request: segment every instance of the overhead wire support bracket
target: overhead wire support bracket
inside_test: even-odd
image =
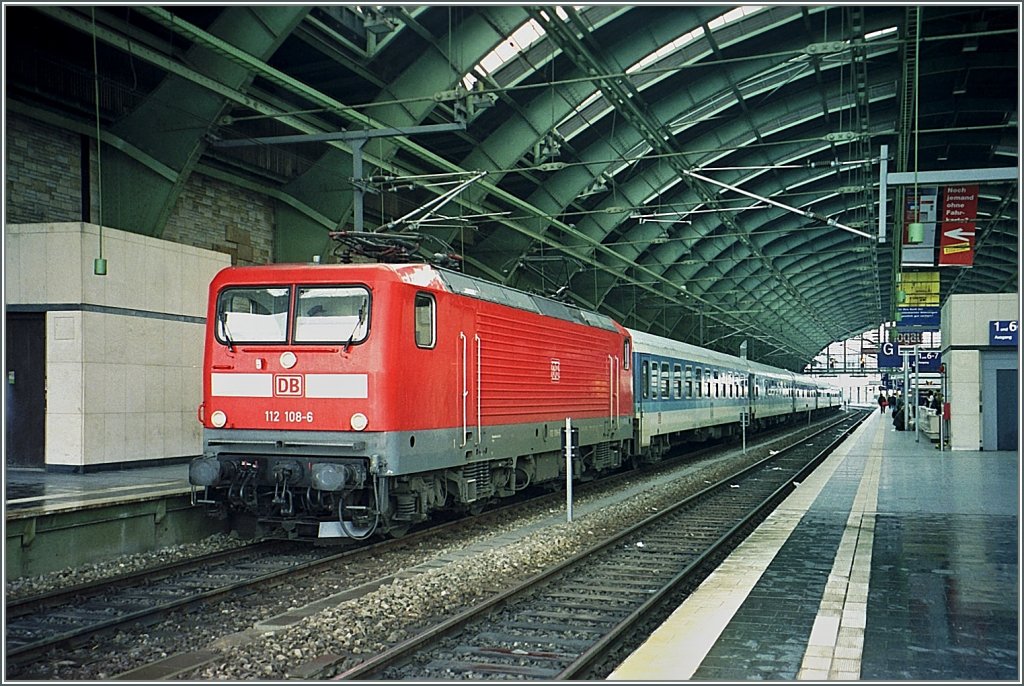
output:
[[[871,234],[854,228],[832,219],[807,210],[802,210],[751,192],[730,184],[712,179],[689,170],[679,169],[682,173],[696,179],[731,190],[751,198],[809,218],[821,221],[828,225],[847,231],[866,238],[875,238]]]
[[[410,224],[425,220],[435,211],[457,195],[467,187],[487,174],[487,171],[478,171],[458,185],[399,218],[384,224],[382,228],[393,229],[403,224]],[[422,211],[423,215],[417,219],[412,218]]]
[[[308,142],[351,141],[353,173],[351,179],[354,187],[353,200],[353,227],[356,232],[363,232],[364,218],[364,196],[368,189],[366,181],[363,177],[362,149],[367,141],[374,138],[404,136],[418,134],[466,130],[465,120],[452,123],[383,128],[353,131],[329,132],[248,138],[233,140],[211,140],[211,146],[224,148],[268,144]]]

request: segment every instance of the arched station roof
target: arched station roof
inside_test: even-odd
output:
[[[827,5],[251,5],[5,6],[6,108],[103,139],[105,224],[159,236],[187,177],[199,172],[275,199],[276,261],[332,254],[334,230],[416,235],[461,255],[465,272],[526,290],[562,296],[638,329],[735,354],[746,339],[751,359],[799,370],[825,346],[876,327],[894,316],[903,213],[914,186],[880,186],[881,172],[943,172],[955,184],[960,170],[994,170],[979,183],[973,268],[941,268],[941,301],[953,293],[1016,292],[1018,280],[1019,4]]]

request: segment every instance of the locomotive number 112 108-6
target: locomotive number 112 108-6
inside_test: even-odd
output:
[[[266,410],[264,414],[265,421],[273,423],[278,423],[282,421],[289,423],[313,423],[314,416],[312,411],[288,411]]]

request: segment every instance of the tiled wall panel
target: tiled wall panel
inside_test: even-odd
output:
[[[107,260],[107,276],[93,274],[93,260],[99,255],[101,231],[95,225],[77,223],[8,225],[5,234],[6,263],[5,278],[7,304],[47,310],[46,464],[86,469],[95,465],[190,456],[201,452],[201,433],[195,409],[201,401],[201,363],[208,284],[218,270],[230,264],[229,255],[106,228],[102,232],[103,255]]]

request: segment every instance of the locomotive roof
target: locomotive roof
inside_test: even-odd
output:
[[[280,263],[267,265],[225,268],[214,281],[215,288],[230,278],[241,278],[247,281],[260,281],[268,278],[285,279],[292,282],[329,280],[339,274],[352,271],[366,272],[371,271],[391,273],[396,280],[425,288],[433,288],[544,315],[579,324],[616,332],[624,331],[614,320],[606,315],[580,308],[574,305],[460,273],[423,263],[379,263],[327,264]]]

